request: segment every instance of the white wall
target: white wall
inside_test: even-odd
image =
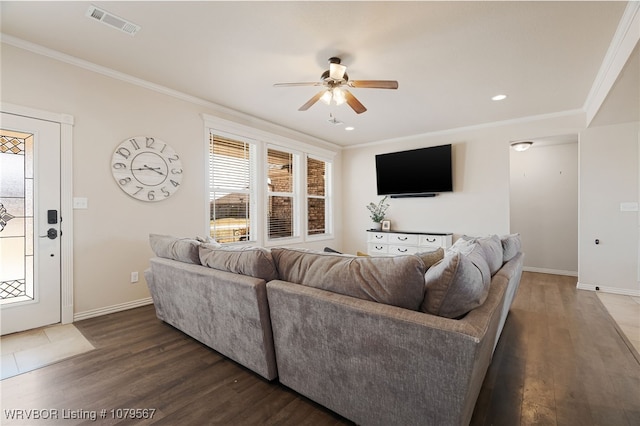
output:
[[[533,145],[529,150],[522,152],[511,150],[510,161],[511,178],[510,201],[511,232],[520,233],[523,243],[523,250],[526,254],[525,268],[533,271],[577,276],[578,272],[578,146],[577,142],[565,144],[544,144],[540,142]]]
[[[638,231],[639,219],[637,211],[621,211],[620,204],[630,202],[636,204],[639,200],[639,168],[640,124],[636,122],[589,128],[580,133],[579,149],[580,175],[580,231],[579,288],[593,289],[597,286],[604,291],[626,294],[640,295],[639,272],[639,235]],[[595,244],[595,239],[599,239],[600,244]]]
[[[526,138],[576,133],[584,127],[584,114],[577,113],[553,117],[542,117],[519,122],[497,123],[491,126],[480,126],[368,145],[344,150],[343,155],[343,212],[343,250],[347,252],[366,251],[366,231],[371,225],[365,205],[380,198],[376,194],[375,171],[375,154],[453,143],[454,192],[442,194],[433,198],[408,198],[391,200],[388,216],[392,223],[392,228],[405,231],[452,232],[455,238],[462,234],[474,235],[505,234],[510,231],[509,142]]]
[[[148,242],[149,232],[185,236],[202,235],[206,226],[205,212],[204,125],[201,113],[217,114],[207,108],[11,46],[3,44],[1,70],[2,102],[74,116],[73,143],[73,177],[74,197],[88,197],[88,210],[74,210],[74,313],[84,316],[148,298],[149,294],[142,274],[152,254]],[[113,150],[123,139],[139,135],[154,136],[172,145],[182,158],[185,173],[180,190],[169,199],[156,203],[145,203],[129,197],[117,186],[110,173],[110,161]],[[341,236],[340,202],[341,194],[339,185],[335,185],[336,235]],[[339,152],[334,161],[335,182],[340,182],[341,161]],[[141,280],[136,284],[129,283],[131,271],[139,271]],[[306,246],[339,245],[339,238]],[[248,117],[243,124],[252,124]],[[304,141],[312,145],[316,141]]]

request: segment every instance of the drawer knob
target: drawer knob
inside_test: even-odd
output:
[[[403,241],[405,241],[409,238],[407,237],[402,237],[398,236],[398,238],[397,236],[398,240]]]
[[[398,248],[397,250],[402,253],[404,253],[408,251],[408,249],[402,249]]]
[[[435,238],[431,239],[430,238],[426,238],[427,242],[435,242],[436,240]]]
[[[375,235],[375,238],[377,239],[381,239],[384,237],[381,235]]]

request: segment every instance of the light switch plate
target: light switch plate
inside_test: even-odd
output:
[[[620,211],[639,211],[639,203],[637,202],[624,202],[620,203]]]
[[[76,209],[87,209],[88,207],[88,199],[84,197],[74,197],[73,200],[73,208]]]

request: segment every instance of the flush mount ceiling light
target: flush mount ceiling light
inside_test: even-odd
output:
[[[500,94],[493,96],[491,99],[494,101],[498,101],[503,100],[507,98],[507,95],[501,94]]]
[[[530,148],[533,144],[533,142],[531,141],[517,141],[511,143],[511,147],[515,150],[519,152],[525,151]]]

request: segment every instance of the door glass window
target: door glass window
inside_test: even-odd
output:
[[[1,130],[0,139],[0,304],[5,304],[33,300],[34,296],[33,273],[34,258],[33,241],[34,216],[33,201],[34,178],[33,173],[33,135]]]

